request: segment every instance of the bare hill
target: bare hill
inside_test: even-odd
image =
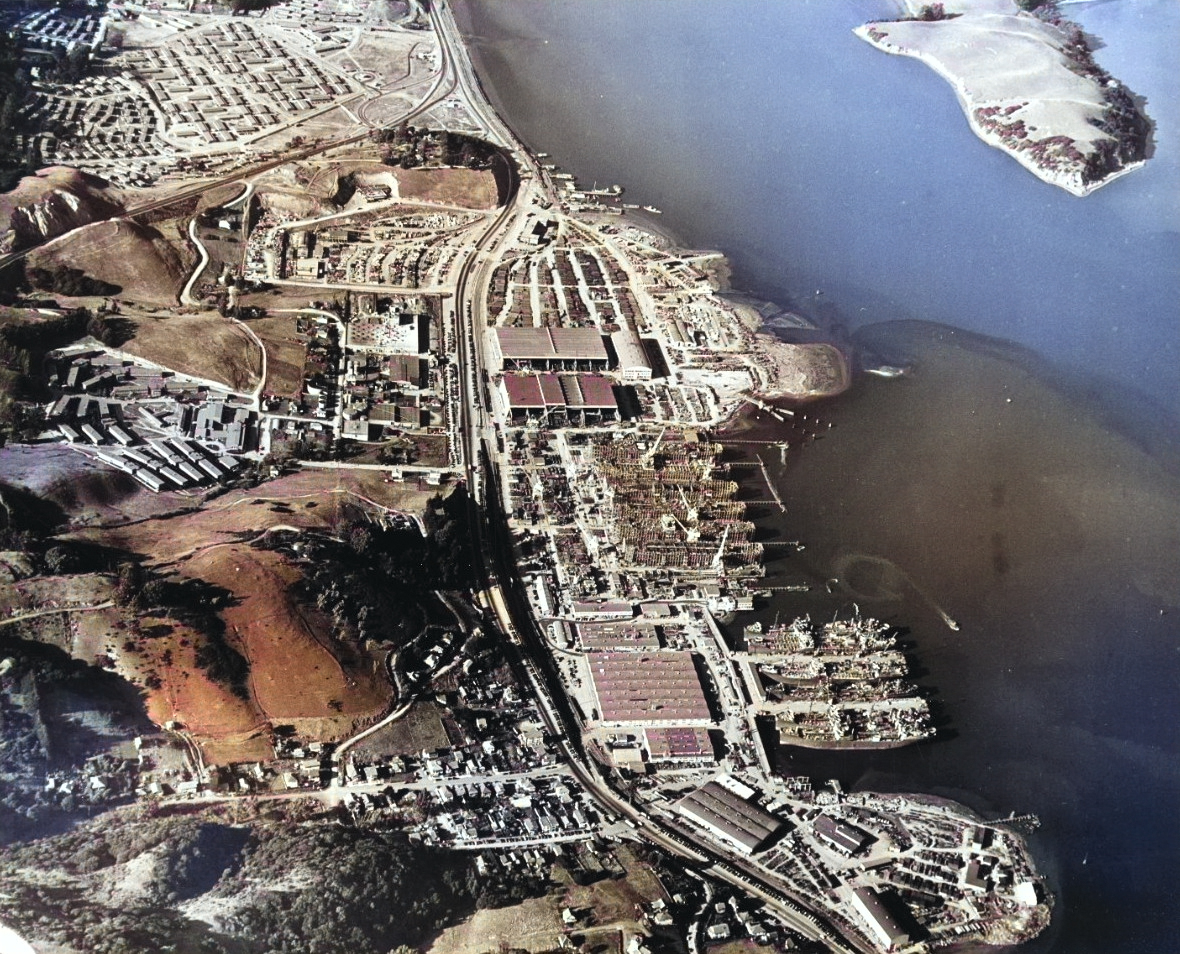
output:
[[[120,298],[155,304],[175,304],[186,276],[185,264],[178,249],[153,228],[123,218],[87,224],[53,243],[30,253],[27,262],[30,267],[52,268],[59,265],[79,269],[88,276],[121,287]]]
[[[123,194],[102,178],[64,166],[53,166],[39,171],[36,175],[24,177],[13,190],[0,196],[0,252],[5,253],[26,248],[84,225],[121,214],[124,209]]]
[[[122,350],[184,373],[221,382],[231,389],[247,391],[254,387],[261,372],[261,355],[258,347],[240,326],[212,311],[194,315],[142,316],[137,314],[130,316],[136,325],[135,336],[122,346]]]

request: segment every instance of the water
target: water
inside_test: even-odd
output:
[[[785,580],[841,578],[833,596],[784,596],[780,611],[832,612],[851,603],[912,628],[915,651],[955,730],[946,740],[893,753],[803,756],[795,767],[865,786],[938,791],[993,812],[1036,811],[1046,823],[1032,844],[1060,899],[1052,929],[1029,949],[1071,954],[1180,951],[1180,922],[1171,875],[1180,856],[1180,750],[1173,702],[1180,679],[1180,549],[1178,306],[1180,299],[1180,104],[1174,82],[1180,5],[1171,0],[1076,4],[1068,12],[1106,42],[1099,61],[1147,99],[1158,150],[1149,165],[1083,200],[1046,185],[972,135],[948,86],[922,64],[878,53],[847,32],[859,22],[891,12],[884,2],[690,2],[467,0],[459,13],[474,35],[477,65],[494,98],[523,139],[584,179],[627,185],[629,200],[660,205],[664,221],[691,246],[722,248],[734,264],[734,284],[816,317],[863,352],[915,367],[905,380],[858,379],[852,392],[818,409],[835,425],[826,439],[792,452],[787,469],[771,467],[790,512],[775,529],[809,548],[773,568]],[[934,604],[960,621],[960,634],[943,626]]]

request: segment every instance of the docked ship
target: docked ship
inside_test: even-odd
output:
[[[763,630],[760,626],[745,629],[746,648],[741,669],[760,714],[774,717],[780,743],[815,748],[892,748],[923,741],[935,734],[928,702],[908,679],[909,663],[898,647],[896,630],[884,622],[855,613],[853,618],[816,625],[807,615]]]

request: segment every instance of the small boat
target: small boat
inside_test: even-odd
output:
[[[642,207],[644,211],[655,214],[662,214],[662,210],[654,206],[650,205],[644,205]]]
[[[866,368],[865,372],[884,378],[894,378],[903,376],[909,373],[909,369],[893,366],[884,365],[874,368]]]

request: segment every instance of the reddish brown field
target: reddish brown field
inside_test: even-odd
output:
[[[313,612],[296,604],[290,589],[301,577],[301,572],[278,553],[234,545],[205,551],[185,563],[184,573],[231,591],[235,602],[221,613],[232,641],[250,662],[250,689],[259,708],[271,723],[293,723],[307,736],[323,738],[341,737],[356,724],[381,716],[392,697],[392,689],[364,659],[346,667],[329,647],[333,640],[329,627]]]
[[[133,665],[125,656],[123,668],[132,668],[140,679],[153,671],[162,683],[160,689],[146,689],[148,716],[161,727],[172,720],[198,744],[207,763],[218,764],[274,758],[269,739],[269,725],[254,700],[242,700],[227,688],[209,680],[195,662],[195,648],[202,639],[172,619],[147,617],[141,620],[141,630],[148,633],[159,632],[142,640]]]
[[[93,632],[79,633],[89,656],[113,644],[120,672],[142,687],[153,671],[162,683],[161,689],[145,689],[150,716],[160,724],[174,719],[182,724],[210,764],[267,758],[271,725],[292,723],[304,738],[336,740],[383,714],[393,694],[378,664],[334,642],[328,621],[311,608],[300,606],[291,590],[301,572],[278,553],[255,549],[241,539],[280,526],[331,530],[363,513],[383,506],[420,514],[436,489],[421,490],[416,484],[386,483],[380,471],[340,471],[308,469],[248,490],[232,491],[213,501],[206,509],[148,519],[133,524],[76,531],[73,537],[143,554],[151,565],[224,588],[233,600],[222,612],[229,640],[251,664],[250,700],[243,700],[205,678],[192,659],[200,639],[169,620],[141,620],[142,637],[131,650],[124,649],[125,636],[112,635],[112,620],[94,620]]]

